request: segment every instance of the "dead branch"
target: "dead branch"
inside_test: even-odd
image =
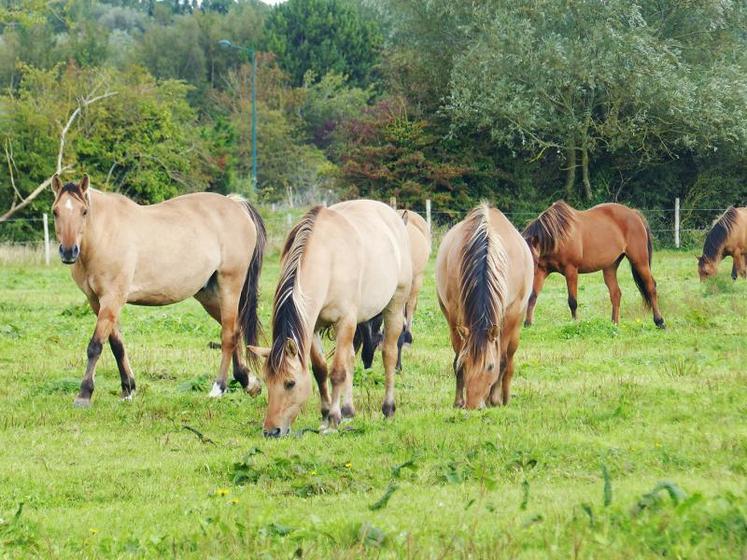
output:
[[[94,95],[99,88],[101,84],[97,84],[87,97],[78,99],[78,105],[73,111],[61,131],[55,173],[57,175],[61,175],[66,171],[73,167],[69,165],[63,165],[63,160],[66,137],[68,132],[75,121],[86,107],[96,102],[112,96],[117,95],[117,92],[109,92],[99,95]],[[8,220],[15,214],[27,206],[45,190],[52,182],[53,176],[48,177],[23,199],[20,194],[15,185],[14,175],[11,169],[11,185],[17,195],[14,199],[10,209],[0,216],[0,223]],[[12,160],[12,152],[9,153],[6,144],[6,154],[10,167]],[[20,197],[20,202],[16,203],[17,197]]]

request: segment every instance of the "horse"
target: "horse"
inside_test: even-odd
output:
[[[617,269],[624,256],[630,262],[633,277],[647,307],[653,309],[653,320],[657,327],[664,328],[665,324],[658,307],[657,288],[651,270],[653,248],[650,228],[640,212],[616,203],[603,203],[584,211],[577,211],[562,200],[553,204],[525,228],[523,235],[531,250],[535,261],[534,283],[529,303],[525,325],[530,326],[533,321],[534,309],[539,294],[548,275],[556,271],[565,276],[568,290],[568,303],[573,319],[577,319],[577,286],[578,274],[590,273],[602,270],[605,283],[609,291],[612,307],[612,323],[619,324],[621,292],[617,279]]]
[[[168,305],[193,296],[221,326],[221,361],[218,376],[209,395],[215,397],[225,393],[228,367],[233,360],[234,376],[251,396],[256,396],[262,390],[259,381],[246,367],[238,342],[242,334],[247,344],[256,344],[261,326],[257,315],[258,285],[266,239],[265,226],[256,209],[244,199],[211,193],[186,194],[157,204],[142,206],[120,194],[103,192],[89,187],[89,177],[85,176],[77,183],[63,183],[56,175],[51,182],[55,198],[53,205],[54,222],[62,263],[70,265],[73,279],[86,296],[92,310],[97,316],[96,326],[87,348],[88,363],[74,406],[90,407],[94,387],[95,369],[104,343],[108,340],[120,374],[123,399],[132,399],[136,388],[135,379],[126,353],[119,323],[120,311],[126,303],[151,306]]]
[[[738,277],[747,278],[747,207],[738,208],[731,206],[720,217],[715,220],[711,229],[706,237],[702,254],[698,259],[698,271],[700,280],[704,281],[717,273],[718,264],[727,256],[732,256],[732,277],[735,281]]]
[[[355,414],[352,397],[353,343],[356,326],[382,313],[384,325],[383,356],[385,375],[385,394],[381,410],[386,418],[395,413],[394,380],[398,338],[402,330],[405,304],[409,296],[412,282],[412,267],[406,226],[397,212],[383,203],[369,200],[356,200],[311,209],[290,231],[282,252],[280,278],[275,292],[272,316],[272,343],[270,348],[249,347],[256,355],[263,358],[268,401],[263,427],[265,437],[285,436],[311,393],[311,381],[307,369],[309,360],[319,389],[324,430],[336,429],[343,417],[352,418]],[[326,331],[334,331],[336,345],[329,375],[320,336]],[[328,377],[331,382],[331,397],[328,391]]]
[[[405,307],[405,324],[398,340],[397,371],[402,369],[401,354],[403,345],[413,343],[412,324],[417,305],[418,297],[423,284],[425,270],[430,256],[432,243],[430,229],[425,219],[414,211],[404,209],[401,214],[403,220],[406,225],[410,243],[410,251],[412,262],[413,280],[409,298]],[[373,361],[375,351],[383,338],[380,331],[382,324],[382,318],[378,316],[358,326],[355,333],[354,346],[356,352],[362,347],[361,356],[365,369],[370,369]]]
[[[524,317],[532,284],[533,260],[529,249],[518,231],[499,210],[484,204],[472,210],[465,219],[449,230],[443,239],[436,259],[436,277],[438,301],[449,326],[452,347],[455,353],[453,364],[456,381],[455,407],[471,409],[509,404],[510,386],[514,371],[514,355],[518,347],[522,321]]]

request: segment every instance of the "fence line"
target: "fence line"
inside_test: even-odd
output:
[[[658,242],[671,243],[678,248],[682,245],[682,234],[704,234],[710,227],[710,221],[700,227],[683,227],[683,220],[687,226],[694,214],[711,213],[714,219],[723,212],[725,208],[682,208],[678,197],[671,208],[642,208],[638,209],[649,221],[652,233]],[[49,264],[50,249],[52,241],[49,236],[47,214],[25,218],[13,218],[0,223],[0,244],[8,246],[27,247],[37,247],[43,249],[45,260]],[[443,227],[454,223],[463,217],[465,212],[458,210],[435,209],[431,199],[426,199],[411,210],[419,212],[423,212],[429,227]],[[289,230],[295,221],[299,209],[288,209],[274,203],[265,211],[270,211],[281,220],[278,225],[282,224]],[[37,239],[27,239],[25,236],[28,232],[10,230],[10,235],[3,225],[18,222],[42,225],[33,229],[39,233]],[[522,228],[529,219],[536,217],[539,213],[527,211],[503,212],[518,228]],[[394,209],[398,206],[396,197],[391,197],[389,203]],[[22,239],[13,239],[13,234],[25,237]],[[326,198],[322,203],[329,203]],[[687,240],[692,243],[692,236]]]

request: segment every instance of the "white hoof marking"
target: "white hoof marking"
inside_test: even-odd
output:
[[[214,384],[208,396],[211,398],[219,398],[223,396],[223,392],[220,387],[219,383],[214,383]]]

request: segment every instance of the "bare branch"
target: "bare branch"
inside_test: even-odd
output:
[[[78,100],[78,106],[70,115],[60,134],[58,153],[55,174],[60,175],[72,167],[69,165],[63,165],[63,160],[66,135],[75,121],[81,113],[83,109],[96,102],[112,96],[117,95],[117,92],[109,92],[96,96],[93,95],[101,86],[101,82],[91,90],[87,97]],[[11,185],[21,202],[17,203],[15,197],[10,209],[0,216],[0,223],[6,221],[16,213],[26,207],[48,187],[51,185],[53,177],[49,177],[35,188],[30,194],[23,198],[16,187],[13,173],[11,169]],[[12,160],[12,151],[9,155],[7,144],[6,147],[6,154],[10,167]]]
[[[14,176],[14,168],[16,168],[13,157],[12,145],[8,139],[4,146],[11,184],[14,194],[13,205],[15,205],[16,199],[23,200],[23,198],[17,188],[15,183]]]

